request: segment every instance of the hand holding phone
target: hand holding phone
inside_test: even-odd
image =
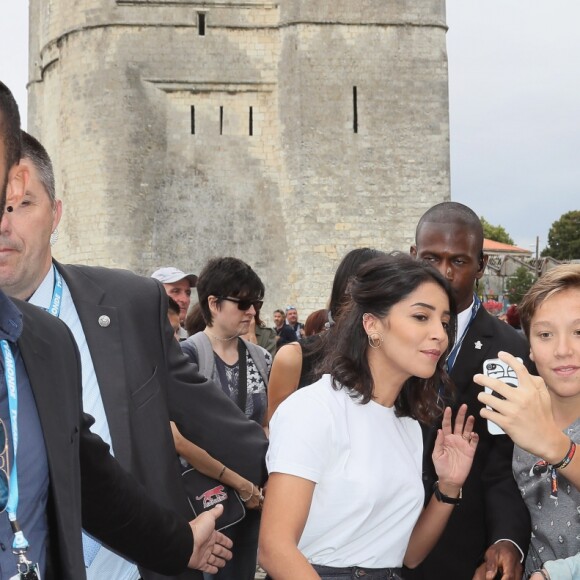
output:
[[[487,376],[501,381],[515,388],[519,386],[518,378],[514,370],[509,365],[498,358],[484,360],[483,366],[483,374]],[[494,421],[487,420],[489,434],[497,435],[506,434]],[[499,395],[489,388],[485,386],[485,392],[500,398],[504,398]],[[523,362],[521,358],[517,357],[518,362]],[[490,410],[490,406],[486,407]]]

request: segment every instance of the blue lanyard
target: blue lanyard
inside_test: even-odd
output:
[[[469,321],[462,335],[459,340],[457,340],[446,360],[447,368],[447,372],[450,373],[452,369],[459,351],[461,347],[463,341],[470,327],[474,320],[481,305],[481,301],[478,296],[474,294],[474,301],[471,312],[471,316]]]
[[[62,277],[54,265],[53,264],[54,282],[54,286],[53,293],[50,305],[47,311],[54,316],[59,317],[61,308],[63,291],[63,284]]]
[[[0,340],[4,361],[4,371],[8,395],[11,432],[12,432],[13,460],[13,466],[10,473],[10,487],[8,500],[6,510],[14,533],[13,550],[26,551],[29,545],[23,533],[20,529],[16,517],[19,500],[19,495],[17,471],[18,427],[18,396],[16,372],[16,367],[13,355],[9,344],[7,340]]]
[[[12,434],[13,464],[10,474],[10,484],[9,495],[6,510],[14,533],[13,550],[23,552],[28,549],[29,544],[18,524],[17,517],[17,511],[19,500],[18,474],[17,470],[18,432],[18,394],[15,362],[8,340],[0,340],[4,363],[4,372],[8,395],[10,425]],[[58,317],[60,313],[63,290],[62,277],[53,264],[54,276],[55,280],[53,294],[48,312]]]

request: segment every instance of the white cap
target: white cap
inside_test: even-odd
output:
[[[162,283],[173,283],[185,279],[189,281],[191,287],[195,287],[197,282],[198,277],[193,274],[187,274],[180,270],[174,267],[164,267],[155,271],[151,276],[152,278],[156,279]]]

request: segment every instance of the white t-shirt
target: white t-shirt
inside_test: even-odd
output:
[[[295,475],[316,483],[311,507],[298,548],[311,563],[335,567],[358,566],[374,568],[401,567],[410,535],[422,509],[424,498],[422,479],[422,436],[418,421],[408,418],[396,418],[394,408],[387,408],[372,401],[364,405],[351,398],[347,389],[333,390],[330,375],[325,375],[317,383],[295,392],[280,405],[270,423],[270,444],[267,459],[268,471]],[[287,509],[292,509],[290,497]]]

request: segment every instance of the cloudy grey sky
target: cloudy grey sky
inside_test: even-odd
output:
[[[580,1],[571,0],[447,0],[448,42],[450,97],[452,199],[467,204],[494,225],[503,225],[518,245],[533,250],[537,235],[540,239],[540,247],[545,246],[550,225],[567,211],[580,209],[580,35],[577,30],[580,19]],[[24,112],[26,99],[27,43],[27,0],[5,0],[0,10],[0,78],[13,90]]]
[[[447,0],[450,96],[452,200],[465,203],[495,225],[502,224],[518,245],[528,249],[540,236],[540,247],[545,246],[550,225],[567,211],[580,210],[580,35],[577,28],[580,18],[580,2],[575,0]]]

